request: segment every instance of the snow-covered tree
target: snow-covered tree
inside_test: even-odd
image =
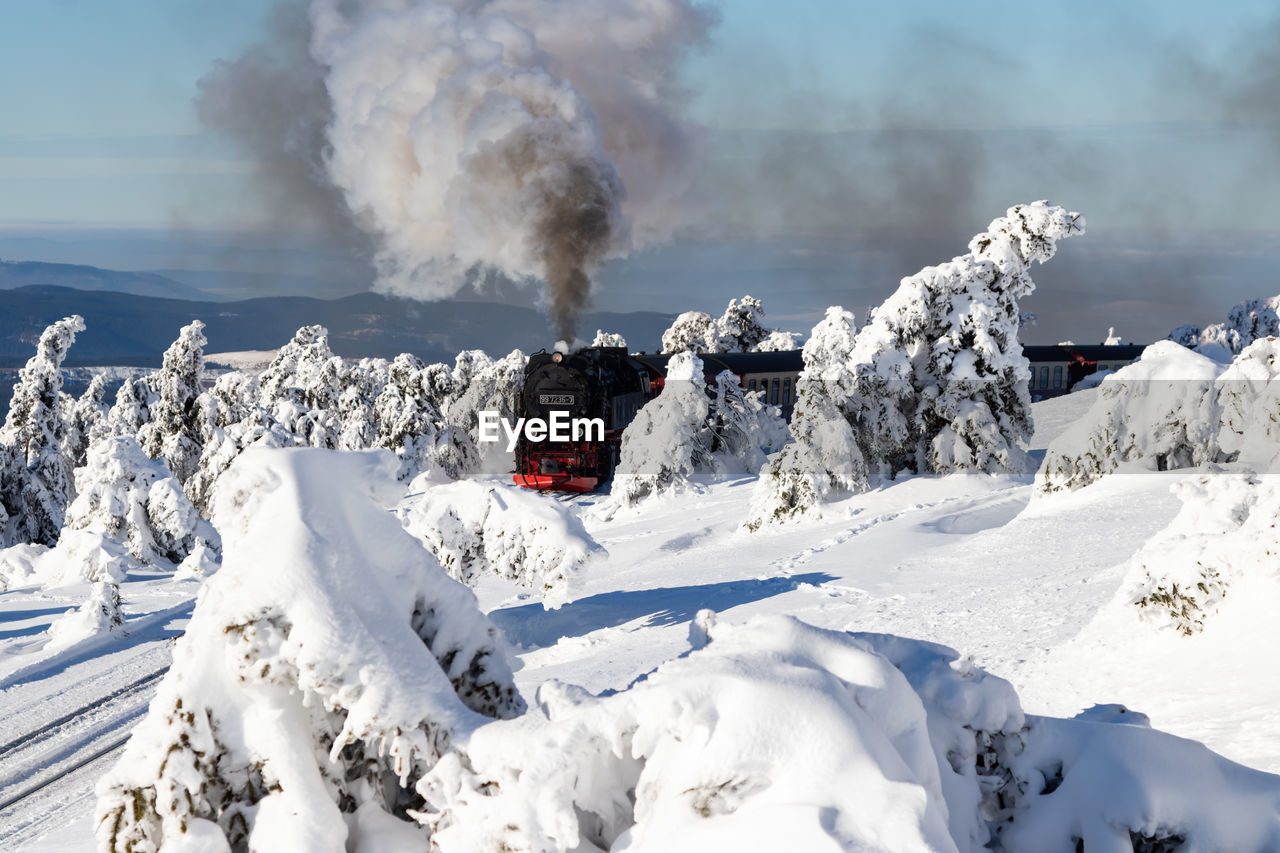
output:
[[[102,434],[137,436],[145,424],[149,422],[151,406],[155,404],[156,400],[146,379],[141,377],[133,377],[125,380],[117,392],[116,399],[108,413]],[[95,432],[91,436],[91,440],[97,439],[99,433]]]
[[[712,451],[714,436],[709,423],[710,403],[707,394],[702,361],[691,352],[681,352],[672,356],[667,365],[666,381],[662,393],[643,406],[623,434],[618,462],[613,479],[612,497],[622,506],[631,506],[646,498],[677,490],[689,484],[696,475],[719,474],[721,462]]]
[[[1054,257],[1058,241],[1084,230],[1082,217],[1042,201],[1013,207],[969,242],[969,253],[905,279],[858,335],[851,361],[856,380],[854,397],[860,407],[856,419],[865,457],[887,474],[903,471],[945,473],[956,470],[1021,472],[1027,460],[1020,446],[1032,434],[1028,365],[1018,340],[1019,318],[1018,300],[1035,290],[1029,269]]]
[[[117,630],[125,623],[118,583],[106,578],[91,584],[86,600],[76,609],[67,612],[51,623],[48,630],[49,642],[45,648],[46,652],[66,648],[80,641]]]
[[[627,343],[623,335],[616,333],[607,332],[598,329],[591,344],[592,347],[616,347],[627,348]]]
[[[716,332],[716,322],[708,313],[697,311],[689,311],[679,315],[668,329],[662,334],[661,349],[662,353],[699,352],[706,352],[713,343]]]
[[[260,403],[283,428],[297,436],[300,445],[333,449],[338,447],[341,425],[338,412],[342,376],[346,372],[341,358],[334,355],[329,347],[327,331],[323,326],[313,325],[300,328],[290,342],[280,349],[273,361],[260,375],[258,383]]]
[[[773,330],[754,347],[753,351],[760,352],[773,352],[792,351],[801,347],[800,336],[796,333],[779,330]]]
[[[63,523],[65,510],[74,493],[71,462],[62,452],[66,437],[66,414],[63,410],[61,366],[76,335],[85,329],[82,317],[72,315],[53,324],[42,333],[35,354],[19,372],[6,420],[0,434],[3,468],[0,472],[0,504],[4,505],[7,518],[6,541],[50,545],[56,542]]]
[[[441,758],[492,717],[509,718],[524,712],[501,637],[467,589],[451,579],[388,510],[403,489],[396,481],[397,461],[386,452],[339,452],[303,448],[244,453],[220,486],[214,517],[226,543],[223,568],[206,582],[186,630],[173,649],[173,663],[115,767],[98,784],[96,833],[101,851],[159,850],[381,851],[427,847],[427,833],[406,817],[422,805],[414,784]]]
[[[709,417],[714,436],[714,452],[732,466],[746,473],[756,473],[764,465],[767,455],[782,448],[789,438],[787,426],[778,409],[762,402],[760,392],[749,392],[742,388],[737,375],[727,370],[716,376]]]
[[[338,417],[341,425],[338,442],[339,449],[348,450],[368,449],[373,446],[377,433],[375,402],[384,388],[388,373],[388,366],[385,360],[365,358],[342,373],[340,384],[341,390],[338,401]]]
[[[465,431],[446,423],[443,415],[431,400],[422,382],[423,364],[414,355],[402,354],[390,363],[386,383],[374,404],[378,428],[373,446],[392,450],[401,461],[400,478],[407,481],[422,472],[437,472],[449,479],[457,479],[479,468],[479,455],[474,444]]]
[[[760,319],[764,313],[761,300],[746,295],[739,299],[731,299],[722,317],[717,321],[715,331],[716,340],[714,349],[709,349],[708,352],[745,352],[754,351],[760,343],[769,337],[771,331],[762,325]]]
[[[1232,307],[1225,322],[1211,324],[1203,328],[1196,325],[1185,325],[1172,330],[1166,338],[1187,347],[1195,349],[1208,356],[1225,361],[1230,356],[1237,355],[1255,341],[1267,337],[1280,336],[1280,294],[1272,297],[1248,299]]]
[[[90,446],[85,466],[76,471],[77,496],[66,511],[67,531],[84,531],[106,537],[124,545],[134,560],[143,565],[175,567],[201,544],[217,547],[219,538],[208,522],[201,519],[179,483],[162,461],[149,458],[131,436],[105,437]]]
[[[788,521],[807,513],[839,492],[856,493],[868,489],[867,467],[855,433],[853,416],[859,409],[855,406],[854,377],[849,368],[849,355],[854,345],[855,325],[854,315],[837,306],[828,309],[823,320],[815,326],[802,352],[804,366],[795,384],[797,395],[790,426],[793,441],[772,457],[764,468],[748,513],[747,528],[754,530],[765,525]]]
[[[466,381],[458,380],[458,392],[448,407],[447,416],[450,424],[465,431],[473,444],[481,448],[486,458],[487,469],[492,460],[505,456],[505,448],[499,443],[480,444],[479,439],[479,411],[495,411],[502,418],[514,423],[516,398],[522,385],[527,358],[521,350],[514,350],[503,358],[495,361],[473,359],[468,366],[469,376]]]
[[[1223,367],[1213,360],[1168,341],[1160,341],[1146,348],[1138,359],[1101,382],[1096,399],[1087,414],[1051,443],[1036,477],[1037,491],[1047,492],[1084,487],[1128,462],[1156,471],[1206,464],[1219,458],[1218,434],[1220,430],[1214,383]]]
[[[201,393],[201,377],[203,369],[203,348],[207,342],[202,332],[205,324],[196,320],[181,329],[178,338],[165,352],[160,370],[150,376],[148,382],[156,399],[151,406],[149,419],[137,432],[138,441],[144,452],[155,460],[163,458],[180,483],[184,483],[195,473],[203,447],[204,420],[197,399]]]
[[[410,485],[410,496],[396,510],[406,528],[428,548],[451,577],[473,587],[482,574],[493,573],[516,584],[538,591],[549,606],[565,602],[577,574],[591,561],[603,555],[603,550],[586,532],[577,516],[536,494],[515,488],[500,488],[471,480],[439,485],[425,478]]]
[[[84,393],[79,397],[71,407],[67,417],[67,426],[63,450],[73,470],[84,464],[86,452],[94,434],[102,431],[107,415],[107,408],[104,403],[106,390],[107,378],[104,373],[97,373],[92,378]]]

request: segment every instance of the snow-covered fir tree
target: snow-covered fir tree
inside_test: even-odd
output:
[[[67,426],[63,403],[61,366],[76,335],[86,327],[81,316],[70,316],[54,323],[42,333],[35,354],[19,372],[6,420],[0,434],[3,468],[0,472],[0,502],[5,508],[7,527],[4,538],[11,543],[30,543],[53,545],[57,541],[67,506],[74,494],[71,460],[63,453]]]
[[[623,335],[616,333],[607,332],[598,329],[591,344],[592,347],[618,347],[627,348],[627,343]]]
[[[103,431],[107,414],[107,407],[105,401],[107,378],[104,373],[96,373],[83,393],[70,408],[67,418],[67,427],[63,450],[73,470],[84,464],[86,452],[94,434]]]
[[[444,416],[431,400],[422,382],[423,362],[410,354],[401,354],[389,364],[387,382],[375,402],[375,412],[378,428],[373,446],[392,450],[401,461],[400,478],[406,481],[424,472],[436,472],[449,479],[456,479],[477,469],[480,458],[474,444],[466,432],[445,422]]]
[[[715,321],[709,314],[699,311],[689,311],[680,314],[663,334],[661,341],[661,349],[662,353],[699,352],[707,352],[715,336]]]
[[[1099,386],[1098,395],[1087,413],[1051,442],[1036,476],[1036,489],[1044,493],[1082,488],[1127,463],[1135,463],[1156,471],[1201,465],[1219,460],[1219,416],[1214,385],[1223,367],[1212,359],[1168,341],[1159,341],[1145,349],[1138,360],[1117,371]]]
[[[131,436],[105,437],[91,445],[85,465],[76,471],[77,496],[66,512],[67,531],[88,531],[123,544],[132,558],[142,565],[173,568],[187,558],[200,543],[217,548],[219,539],[210,524],[201,518],[178,482],[163,461],[149,458]]]
[[[107,415],[103,434],[137,436],[143,427],[150,419],[150,408],[156,402],[150,386],[144,377],[127,378],[118,389],[115,401]],[[91,440],[99,437],[96,432],[91,436]]]
[[[803,350],[803,368],[797,380],[797,394],[790,425],[792,442],[771,458],[762,471],[748,514],[747,528],[754,530],[766,525],[789,521],[810,511],[838,492],[855,493],[868,489],[867,467],[855,433],[854,415],[858,410],[854,396],[854,378],[849,369],[849,354],[854,345],[855,325],[854,315],[838,307],[830,307],[823,320],[815,326]]]
[[[366,449],[373,446],[377,431],[375,403],[385,384],[388,372],[388,366],[386,360],[366,358],[348,368],[341,376],[338,404],[338,417],[341,425],[338,442],[339,449],[348,450]]]
[[[1263,298],[1251,298],[1233,306],[1228,313],[1226,322],[1212,324],[1203,328],[1195,325],[1183,325],[1171,331],[1167,338],[1185,346],[1197,349],[1211,357],[1228,360],[1227,356],[1237,355],[1258,339],[1280,335],[1280,295]]]
[[[203,348],[207,342],[202,332],[205,324],[196,320],[181,329],[178,339],[165,351],[161,369],[149,377],[148,382],[156,399],[151,406],[149,419],[137,432],[138,441],[144,452],[153,459],[163,459],[179,482],[184,483],[196,472],[203,447],[205,427],[202,410],[196,402],[202,390],[200,384],[203,368]]]
[[[612,496],[621,506],[630,506],[650,497],[677,490],[687,485],[698,475],[715,475],[721,472],[721,462],[713,452],[714,434],[709,423],[710,403],[707,393],[702,360],[690,352],[681,352],[672,356],[668,362],[664,391],[643,406],[623,434],[618,462],[613,479]]]
[[[1018,300],[1034,290],[1030,267],[1054,257],[1058,241],[1084,230],[1081,216],[1042,201],[1013,207],[970,241],[969,253],[905,279],[858,335],[852,357],[859,438],[866,458],[887,476],[902,471],[941,473],[963,470],[1023,472],[1027,461],[1020,445],[1031,433],[1028,363],[1018,340],[1019,317]]]
[[[402,492],[395,459],[385,452],[338,452],[300,448],[245,453],[225,478],[213,513],[226,545],[223,568],[206,582],[189,624],[173,648],[173,663],[117,764],[98,784],[96,831],[100,850],[116,853],[156,850],[382,851],[428,847],[428,833],[407,815],[422,804],[414,786],[429,769],[489,719],[514,717],[525,711],[502,639],[469,590],[450,578],[388,510]]]
[[[800,337],[797,333],[778,330],[773,330],[755,346],[753,351],[760,352],[780,352],[794,350],[801,347]]]
[[[270,412],[275,421],[297,438],[299,444],[332,449],[338,447],[340,438],[339,400],[342,376],[346,372],[341,358],[333,354],[329,346],[327,332],[323,326],[314,325],[301,327],[258,378],[260,404]]]
[[[747,295],[740,299],[731,299],[723,315],[716,323],[714,348],[708,352],[746,352],[755,351],[759,344],[770,336],[770,331],[760,321],[764,313],[761,300]]]
[[[506,356],[495,361],[472,359],[468,365],[469,378],[457,380],[458,394],[448,406],[447,414],[449,423],[463,430],[473,443],[482,450],[487,461],[486,468],[493,459],[505,456],[505,448],[499,443],[479,444],[479,411],[493,411],[514,424],[516,396],[521,388],[527,358],[521,350],[514,350]],[[462,371],[455,371],[460,378]]]
[[[709,417],[714,436],[714,450],[729,466],[746,473],[759,472],[769,454],[782,448],[789,438],[787,427],[779,409],[761,402],[761,392],[749,392],[742,388],[738,376],[727,370],[716,376]]]
[[[91,583],[88,596],[80,606],[65,613],[51,624],[48,631],[49,641],[44,651],[52,651],[68,647],[89,638],[114,631],[123,626],[125,620],[118,583],[110,578]]]

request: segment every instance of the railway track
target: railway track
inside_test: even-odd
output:
[[[0,745],[0,847],[11,850],[16,834],[24,835],[42,820],[41,795],[50,796],[59,783],[90,768],[104,764],[104,759],[124,746],[134,725],[145,715],[150,698],[157,684],[170,667],[165,665],[101,697],[5,743]],[[96,774],[92,774],[77,790],[86,786],[91,790]]]

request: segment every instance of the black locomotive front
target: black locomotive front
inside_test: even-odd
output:
[[[611,477],[622,432],[651,395],[650,371],[622,348],[592,347],[570,352],[538,352],[529,358],[515,408],[518,419],[523,419],[516,446],[515,483],[531,488],[589,492]]]

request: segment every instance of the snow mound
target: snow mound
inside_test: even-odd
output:
[[[579,518],[541,494],[472,481],[463,481],[440,484],[423,475],[410,484],[411,496],[402,501],[396,510],[405,528],[430,550],[451,577],[473,587],[479,575],[490,572],[517,584],[540,592],[548,605],[558,605],[567,600],[577,572],[606,553],[585,530]]]
[[[491,716],[511,716],[524,711],[500,638],[467,589],[449,577],[387,509],[399,498],[398,461],[390,452],[247,450],[222,477],[215,500],[215,519],[226,541],[223,568],[204,585],[186,632],[174,648],[173,664],[119,762],[98,785],[98,837],[101,850],[234,849],[297,851],[346,850],[349,827],[358,839],[389,823],[414,828],[400,819],[413,801],[408,788],[451,744]]]
[[[944,647],[892,636],[833,632],[780,616],[757,617],[741,625],[720,625],[710,611],[701,611],[690,626],[691,651],[641,678],[624,691],[596,696],[572,685],[549,681],[538,691],[538,709],[516,720],[491,722],[473,733],[461,753],[448,755],[417,785],[428,806],[419,816],[431,827],[433,848],[446,852],[479,850],[610,851],[804,850],[939,851],[1030,853],[1087,850],[1270,850],[1280,841],[1280,777],[1234,765],[1198,744],[1150,729],[1139,714],[1105,705],[1072,720],[1024,716],[1012,686]]]
[[[1152,471],[1195,466],[1216,460],[1218,424],[1215,383],[1224,366],[1171,341],[1160,341],[1146,348],[1138,360],[1102,380],[1094,403],[1085,417],[1051,443],[1036,478],[1037,491],[1045,493],[1083,487],[1131,462]]]

